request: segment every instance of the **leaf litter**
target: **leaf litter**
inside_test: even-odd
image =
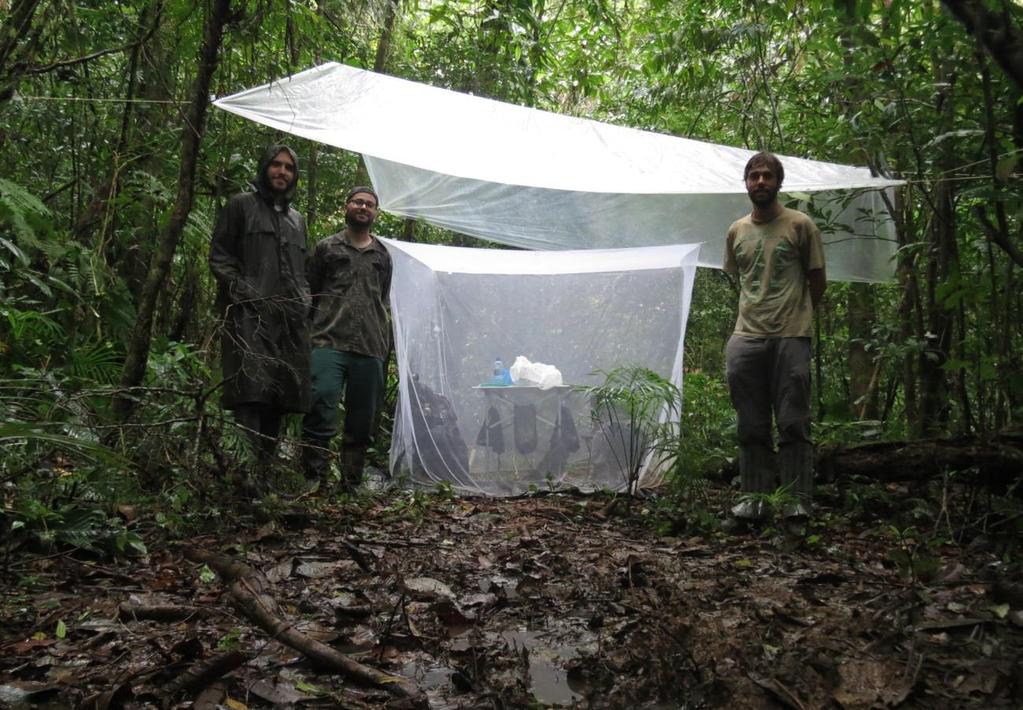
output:
[[[837,517],[815,528],[813,538],[793,542],[773,533],[660,535],[640,500],[625,514],[608,514],[596,497],[560,493],[505,500],[433,498],[412,510],[393,492],[354,506],[317,505],[258,526],[244,519],[233,533],[192,539],[187,547],[233,560],[258,575],[263,596],[289,630],[420,691],[411,697],[331,671],[253,622],[236,599],[250,582],[233,583],[186,556],[186,545],[148,536],[149,556],[100,565],[68,555],[8,560],[0,585],[4,623],[0,636],[0,708],[430,707],[435,708],[852,708],[1017,707],[1023,704],[1023,582],[1009,552],[992,544],[947,545],[934,553],[926,580],[915,567],[913,540],[894,541],[873,527]]]

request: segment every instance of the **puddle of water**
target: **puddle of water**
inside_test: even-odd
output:
[[[441,666],[431,667],[424,667],[415,661],[409,661],[402,667],[401,675],[415,679],[418,685],[425,690],[431,690],[445,687],[449,684],[451,676],[455,672],[450,668]]]
[[[462,706],[458,704],[454,704],[446,697],[452,683],[451,679],[455,671],[450,668],[442,666],[424,665],[415,659],[405,662],[401,671],[401,675],[414,679],[419,688],[426,692],[429,708],[433,710],[456,710]]]
[[[552,645],[546,642],[540,633],[530,631],[503,631],[500,636],[516,649],[527,649],[529,657],[530,690],[538,701],[545,704],[570,704],[583,698],[569,686],[567,671],[563,664],[575,655],[575,647]]]

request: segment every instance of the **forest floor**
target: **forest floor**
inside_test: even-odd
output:
[[[275,707],[588,708],[993,708],[1023,706],[1023,582],[1015,535],[955,531],[949,513],[950,491],[932,501],[943,514],[901,529],[886,522],[920,505],[919,493],[890,484],[849,508],[849,491],[822,487],[817,520],[806,539],[791,539],[772,529],[737,535],[668,514],[655,498],[630,502],[605,495],[550,494],[512,499],[462,499],[439,493],[396,491],[346,503],[281,504],[260,519],[240,515],[222,533],[172,542],[153,524],[145,535],[148,555],[112,561],[67,554],[8,556],[0,577],[0,707],[251,708]],[[367,684],[281,642],[295,636],[387,674]],[[232,587],[216,565],[192,561],[212,552],[246,566]],[[278,622],[272,635],[258,625],[242,597],[257,598]],[[704,510],[725,511],[735,493],[713,487],[701,494]]]

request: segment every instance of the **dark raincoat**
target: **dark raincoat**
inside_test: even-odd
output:
[[[260,161],[254,191],[233,196],[220,213],[212,238],[209,259],[210,268],[218,283],[218,309],[223,318],[222,341],[222,363],[224,382],[222,405],[230,410],[244,404],[258,403],[269,405],[283,412],[308,412],[310,396],[310,330],[308,316],[311,300],[305,269],[307,245],[305,219],[290,205],[298,180],[298,163],[294,152],[283,146],[272,146]],[[267,171],[270,161],[283,150],[290,153],[296,165],[295,179],[287,194],[274,193],[268,182]]]

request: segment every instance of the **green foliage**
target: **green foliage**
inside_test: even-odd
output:
[[[652,522],[657,534],[663,536],[671,536],[701,534],[711,534],[720,528],[720,521],[714,510],[705,505],[703,500],[695,499],[692,493],[693,487],[681,488],[674,486],[666,495],[653,498]]]
[[[430,507],[431,501],[430,495],[425,491],[417,489],[412,489],[406,492],[396,495],[390,504],[383,509],[385,513],[409,519],[420,519]]]
[[[0,246],[24,266],[28,266],[29,260],[25,253],[26,250],[40,247],[41,240],[49,231],[49,210],[37,197],[17,184],[4,178],[0,178],[0,226],[9,226],[16,240],[22,244],[20,248],[13,242],[0,236]],[[10,266],[0,259],[0,268]]]
[[[81,346],[72,350],[69,354],[69,360],[67,368],[69,374],[80,381],[105,385],[113,385],[117,379],[123,357],[122,353],[118,352],[110,341],[95,343],[84,342]]]
[[[34,310],[22,310],[11,305],[0,308],[0,315],[6,320],[4,341],[1,346],[12,358],[13,362],[20,362],[45,360],[53,354],[52,346],[63,341],[67,337],[62,326],[47,314]]]
[[[68,426],[62,427],[71,434],[55,432],[54,427],[40,422],[31,423],[22,421],[0,421],[0,439],[10,457],[3,465],[1,470],[13,468],[14,461],[18,456],[30,457],[33,451],[43,450],[48,454],[57,451],[61,451],[114,466],[125,465],[128,461],[117,452],[97,441],[90,439],[87,430]]]
[[[229,651],[236,650],[240,648],[241,635],[242,631],[240,627],[233,627],[230,631],[219,639],[217,643],[217,649],[220,651]]]
[[[696,493],[708,474],[718,471],[735,455],[735,415],[727,389],[722,377],[698,371],[684,373],[683,388],[683,400],[678,437],[666,439],[668,444],[674,444],[675,448],[666,447],[671,460],[670,479],[680,494]]]
[[[886,531],[886,537],[893,541],[894,545],[888,552],[887,556],[913,584],[930,582],[942,567],[941,559],[933,553],[934,539],[923,535],[914,527],[900,528],[892,524]]]
[[[211,584],[217,579],[216,574],[208,565],[204,564],[199,571],[199,579],[204,584]]]
[[[446,481],[440,481],[435,484],[434,491],[434,495],[441,500],[454,500],[456,497],[454,490],[450,482]]]
[[[103,556],[147,554],[146,546],[138,534],[127,527],[122,519],[107,512],[94,501],[78,500],[58,500],[47,503],[38,498],[27,498],[17,502],[13,508],[0,511],[0,530],[3,530],[8,551],[26,544],[47,552],[69,549],[80,550]]]
[[[681,391],[673,384],[648,368],[630,366],[594,373],[603,376],[603,383],[580,389],[590,397],[593,424],[607,442],[619,468],[628,492],[636,493],[640,473],[649,456],[656,453],[650,464],[659,467],[672,464],[677,450],[674,442],[678,435],[677,422],[682,403]]]
[[[788,506],[794,505],[798,502],[798,498],[791,492],[791,485],[781,486],[770,492],[744,492],[740,497],[740,501],[750,501],[756,503],[761,503],[766,510],[771,511],[782,511]]]

